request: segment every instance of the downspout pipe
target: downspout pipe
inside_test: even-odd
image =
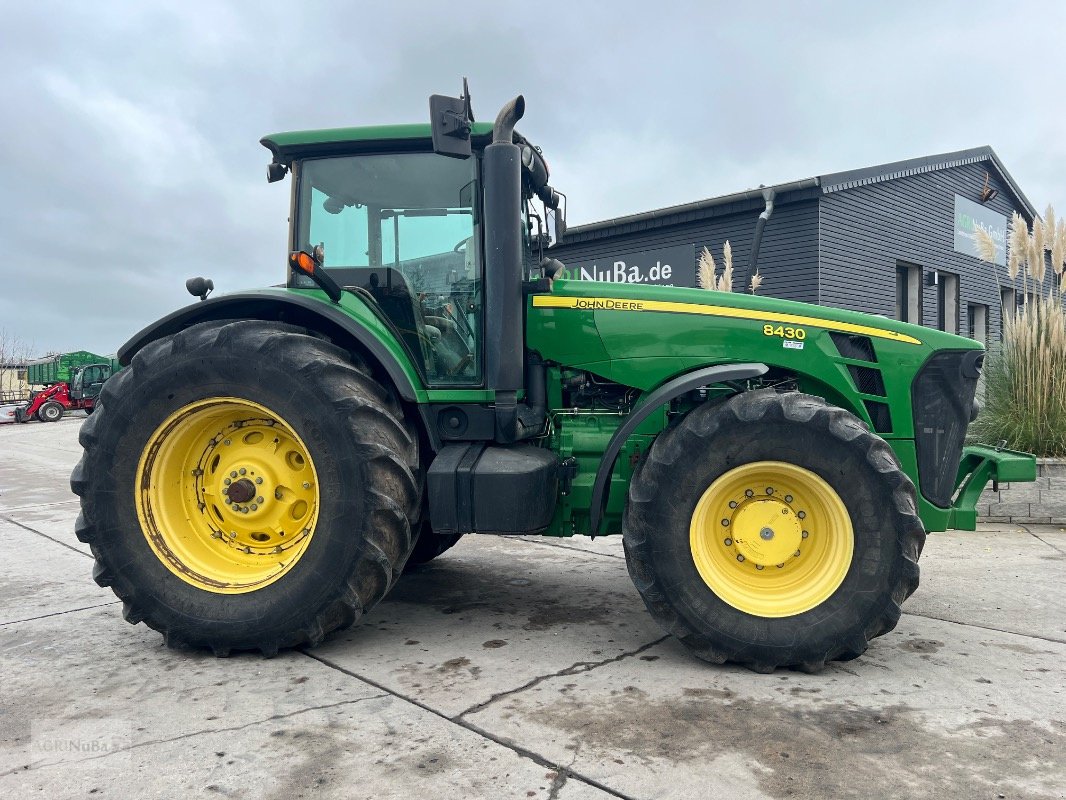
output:
[[[758,218],[753,239],[750,262],[750,274],[754,275],[758,268],[758,258],[764,229],[766,224],[773,212],[776,193],[773,188],[768,188],[763,191],[763,195],[765,202],[765,208]]]

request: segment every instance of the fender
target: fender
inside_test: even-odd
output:
[[[597,471],[590,502],[590,532],[592,536],[597,535],[607,498],[606,493],[608,482],[618,455],[625,442],[641,422],[662,406],[689,391],[712,384],[761,376],[768,371],[768,366],[760,363],[742,363],[706,367],[675,377],[641,398],[624,423],[619,427],[610,440]]]
[[[354,342],[366,349],[387,373],[403,400],[417,403],[416,387],[394,356],[376,336],[338,306],[326,303],[309,296],[280,289],[234,293],[205,300],[179,309],[149,325],[130,338],[118,351],[118,361],[127,367],[137,352],[153,341],[173,334],[200,322],[228,319],[243,319],[276,320],[304,326],[328,335],[339,344]],[[391,329],[391,324],[379,310],[372,298],[366,299],[357,291],[360,298],[382,323]]]

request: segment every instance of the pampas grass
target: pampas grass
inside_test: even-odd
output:
[[[996,244],[994,239],[989,232],[982,228],[977,228],[975,235],[975,245],[980,259],[990,263],[995,263],[996,255]]]
[[[1009,272],[1012,279],[1032,280],[1037,295],[1013,315],[1004,315],[1003,344],[990,360],[986,372],[985,408],[971,428],[974,437],[994,444],[1005,440],[1008,447],[1029,451],[1044,456],[1066,456],[1066,310],[1062,304],[1066,293],[1066,270],[1062,267],[1066,254],[1066,225],[1062,219],[1052,226],[1056,216],[1049,206],[1044,223],[1036,219],[1031,233],[1017,212],[1011,222],[1009,264],[1019,266]],[[1044,282],[1047,277],[1045,258],[1046,249],[1050,249],[1053,276],[1045,292]],[[983,260],[994,262],[994,258],[987,258],[987,250],[978,233],[978,250]]]
[[[715,290],[717,280],[716,273],[716,265],[713,254],[706,246],[704,246],[699,259],[698,270],[698,283],[701,288],[709,290]]]
[[[733,292],[733,274],[732,251],[730,243],[727,239],[723,247],[723,256],[724,266],[722,274],[717,287],[718,291],[729,292]]]
[[[722,275],[717,275],[717,264],[711,251],[707,246],[703,247],[698,261],[697,280],[699,287],[703,289],[726,292],[732,292],[734,272],[732,250],[731,243],[727,240],[724,244],[722,257],[723,265]],[[762,283],[762,276],[756,273],[751,278],[750,289],[753,295]]]

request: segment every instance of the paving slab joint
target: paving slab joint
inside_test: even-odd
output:
[[[552,678],[583,673],[642,653],[668,639],[670,635],[665,635],[632,651],[628,651],[604,660],[595,662],[580,661],[555,672],[539,676],[518,687],[493,694],[490,698],[463,711],[451,718],[454,722],[468,715],[480,712],[490,705],[501,699],[530,689],[544,681]]]

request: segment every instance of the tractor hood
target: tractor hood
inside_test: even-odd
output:
[[[606,379],[648,391],[677,374],[703,366],[724,363],[758,362],[810,380],[838,402],[855,391],[848,364],[876,365],[893,385],[888,392],[903,402],[911,387],[888,379],[906,369],[911,376],[937,350],[982,350],[978,342],[939,331],[878,316],[767,297],[684,288],[557,279],[551,294],[533,295],[528,312],[528,345],[547,359],[595,373]],[[844,405],[859,406],[857,396]]]

